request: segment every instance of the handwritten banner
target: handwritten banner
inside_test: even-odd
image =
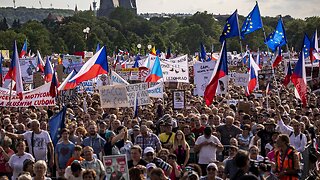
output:
[[[129,107],[134,107],[135,97],[136,92],[137,94],[138,102],[138,106],[150,104],[151,103],[148,91],[148,83],[140,83],[136,84],[131,84],[126,86],[128,98],[129,103]]]
[[[100,86],[99,88],[101,107],[104,108],[110,108],[127,107],[129,106],[126,86]]]

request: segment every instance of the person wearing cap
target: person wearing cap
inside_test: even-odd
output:
[[[151,172],[153,169],[157,168],[157,166],[153,163],[148,163],[146,166],[147,174],[147,178],[145,179],[150,180]]]
[[[140,132],[141,134],[137,136],[135,140],[135,144],[140,146],[141,147],[143,151],[148,147],[152,147],[157,153],[161,148],[161,143],[158,137],[158,136],[151,132],[149,132],[149,130],[146,125],[141,125],[140,130]],[[144,153],[143,156],[144,158]]]
[[[277,125],[276,124],[274,119],[273,118],[269,118],[262,124],[264,125],[264,129],[258,131],[256,136],[253,138],[254,144],[255,145],[257,145],[257,142],[260,138],[261,142],[261,147],[265,147],[267,143],[271,143],[272,141],[272,136],[275,131]],[[265,157],[266,156],[266,152],[265,148],[261,148],[261,150],[260,154]]]
[[[71,165],[66,168],[65,172],[64,177],[69,180],[80,180],[84,179],[82,177],[83,173],[85,170],[85,169],[81,167],[81,165],[79,161],[76,160],[72,162]]]
[[[166,175],[169,175],[172,171],[172,166],[166,162],[161,159],[157,157],[156,158],[156,154],[153,148],[152,147],[148,147],[144,149],[144,154],[145,160],[149,163],[153,163],[158,167],[164,170]]]
[[[200,178],[200,180],[222,180],[222,178],[218,177],[217,174],[218,168],[216,164],[214,163],[210,163],[207,167],[206,169],[207,173],[207,175]]]
[[[132,129],[131,128],[131,133],[129,133],[129,140],[134,144],[135,144],[135,140],[136,138],[140,133],[140,129],[139,125],[134,125]]]
[[[217,150],[223,150],[223,146],[220,141],[217,137],[212,135],[212,127],[208,126],[204,129],[204,135],[201,136],[196,140],[194,150],[199,153],[199,158],[198,163],[200,166],[202,170],[203,175],[206,175],[206,168],[209,163],[217,161],[216,160],[216,154]]]
[[[170,149],[171,149],[174,142],[175,133],[173,132],[172,131],[172,124],[171,122],[167,120],[164,125],[165,127],[165,132],[160,134],[159,137],[161,143],[163,148]]]

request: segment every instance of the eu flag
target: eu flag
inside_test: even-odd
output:
[[[309,57],[310,53],[310,49],[311,43],[309,38],[307,34],[305,34],[304,37],[303,41],[303,45],[302,49],[304,54],[304,58],[305,58]]]
[[[286,36],[285,33],[285,29],[282,20],[281,16],[280,15],[277,26],[274,32],[271,33],[267,38],[265,44],[273,51],[275,51],[277,47],[282,46],[287,44]]]
[[[50,136],[55,147],[56,143],[57,144],[60,137],[60,132],[64,127],[65,129],[65,121],[66,109],[68,109],[64,106],[61,111],[50,119],[48,125],[49,123]]]
[[[249,34],[257,30],[262,28],[263,27],[263,23],[262,22],[260,13],[259,9],[258,4],[257,2],[254,8],[249,14],[246,18],[244,22],[243,23],[241,30],[241,35],[242,39],[244,39],[244,35]]]
[[[205,48],[202,42],[201,41],[200,47],[201,51],[200,56],[201,61],[204,62],[206,59],[206,55],[207,57],[206,53]]]
[[[239,36],[238,18],[237,10],[227,19],[227,20],[225,25],[221,36],[220,37],[220,41],[221,43],[227,38],[238,36]]]

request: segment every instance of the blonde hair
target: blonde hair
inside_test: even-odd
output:
[[[174,150],[178,148],[179,145],[182,145],[184,149],[190,149],[190,148],[187,142],[186,141],[184,133],[180,130],[176,130],[178,131],[176,132],[174,137],[173,148]],[[177,139],[177,135],[179,134],[182,134],[182,139],[180,140]]]

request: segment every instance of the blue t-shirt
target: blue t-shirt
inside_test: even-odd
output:
[[[61,142],[56,145],[55,151],[58,155],[58,160],[59,168],[61,169],[65,169],[68,161],[72,156],[75,146],[70,140],[68,144],[63,144],[65,143]]]

